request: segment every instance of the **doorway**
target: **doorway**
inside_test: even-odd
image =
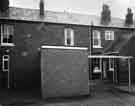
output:
[[[117,59],[115,58],[107,58],[105,59],[101,59],[103,60],[102,63],[102,68],[103,66],[102,71],[102,80],[107,80],[113,83],[117,83],[118,76],[117,72],[118,74],[117,66],[118,68],[117,64],[118,65],[117,63]]]

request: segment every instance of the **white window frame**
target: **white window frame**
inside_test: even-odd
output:
[[[64,31],[65,43],[66,46],[74,46],[74,30],[71,28],[65,28]],[[67,33],[68,29],[70,32],[70,41],[71,41],[69,45],[67,41],[68,36]]]
[[[6,33],[8,37],[11,34],[9,33],[9,29],[7,27],[13,27],[12,29],[12,37],[14,35],[14,28],[13,25],[10,24],[0,24],[1,32],[0,33],[1,33],[1,44],[2,46],[14,46],[13,42],[12,43],[7,42],[5,43],[5,42],[3,42],[3,39],[4,37],[3,36],[4,36],[4,33]],[[4,32],[5,29],[4,28],[5,27],[5,25],[7,25],[6,29],[7,28],[6,30],[6,32]],[[4,30],[3,30],[4,29]]]
[[[114,31],[108,31],[110,30],[106,31],[105,32],[105,40],[114,40]]]
[[[93,48],[102,48],[101,43],[101,35],[100,31],[96,30],[93,30],[93,37],[92,36],[93,40]],[[95,45],[94,42],[95,39],[98,40],[98,45]],[[95,34],[94,33],[97,33],[97,38],[94,36]]]
[[[10,57],[9,55],[3,55],[2,64],[2,69],[5,73],[5,71],[9,71],[9,67]],[[5,69],[5,61],[8,61],[8,69]],[[8,58],[5,58],[6,57]]]

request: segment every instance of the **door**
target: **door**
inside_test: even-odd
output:
[[[114,82],[115,80],[115,64],[114,60],[116,59],[113,58],[109,58],[109,64],[107,65],[109,65],[107,74],[108,78],[109,81]]]

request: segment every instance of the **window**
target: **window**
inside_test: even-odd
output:
[[[101,73],[101,70],[100,67],[101,69],[100,64],[100,59],[98,58],[94,58],[92,63],[93,67],[93,73]]]
[[[114,71],[114,60],[115,59],[111,58],[109,60],[109,71]]]
[[[74,46],[74,30],[70,28],[65,28],[64,32],[65,36],[65,45],[68,46]]]
[[[105,31],[105,40],[114,40],[114,31]]]
[[[0,29],[1,41],[1,45],[9,45],[13,44],[13,40],[14,30],[13,25],[3,24],[0,25],[1,28]]]
[[[93,48],[102,48],[101,45],[101,39],[100,32],[96,30],[94,30],[93,33]]]
[[[2,68],[3,66],[3,71],[9,71],[9,55],[4,55],[3,57],[3,61],[2,64],[3,62]]]

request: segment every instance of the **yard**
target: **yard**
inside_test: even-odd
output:
[[[134,106],[135,104],[135,96],[134,94],[130,94],[122,92],[119,91],[115,89],[110,86],[103,85],[101,82],[98,86],[96,86],[91,96],[83,96],[77,97],[63,98],[51,99],[45,100],[41,98],[39,90],[31,90],[27,91],[23,90],[22,91],[8,90],[1,90],[0,95],[0,106]]]

